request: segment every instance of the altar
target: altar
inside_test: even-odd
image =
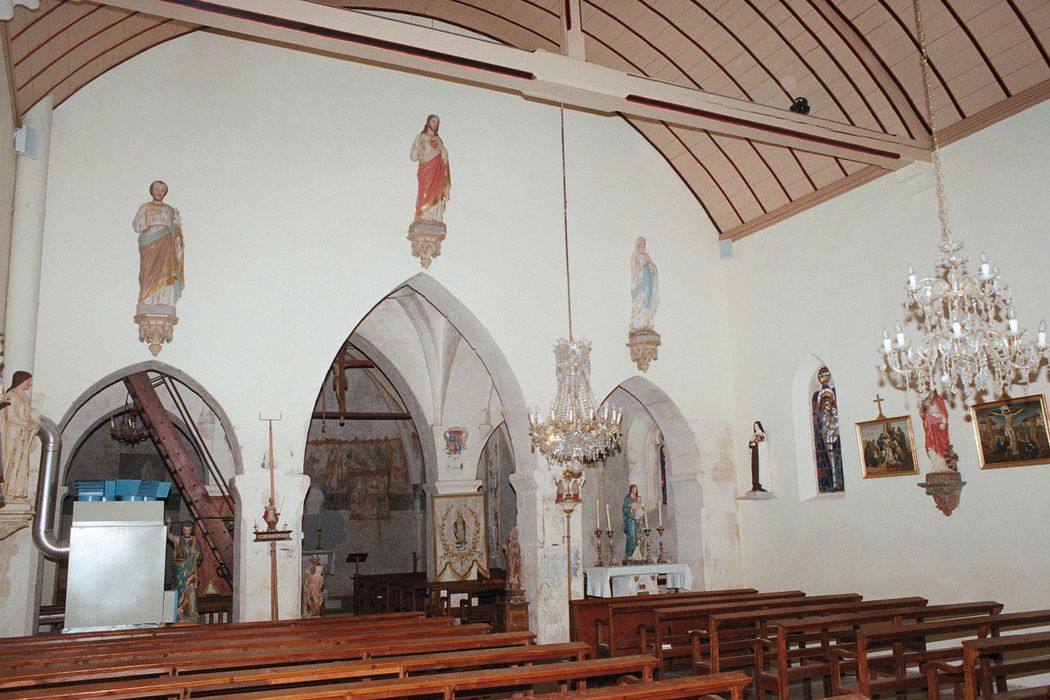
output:
[[[657,576],[662,575],[666,576],[666,587],[680,590],[692,590],[693,578],[689,565],[676,563],[666,563],[599,567],[590,567],[586,569],[586,595],[593,597],[603,597],[636,595],[640,593],[658,593],[657,584]]]

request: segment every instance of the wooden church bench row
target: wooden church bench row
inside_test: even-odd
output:
[[[693,656],[691,636],[696,628],[706,628],[711,615],[776,609],[788,607],[828,605],[847,603],[852,604],[861,600],[862,595],[854,593],[847,593],[811,597],[791,595],[783,597],[770,597],[754,596],[750,598],[725,601],[712,601],[669,608],[656,608],[647,612],[647,620],[639,624],[636,633],[640,650],[649,652],[651,648],[663,662],[670,662],[677,658],[685,658]],[[611,651],[621,649],[630,643],[630,639],[621,641]]]
[[[747,639],[753,638],[754,634],[750,629],[755,619],[759,620],[782,608],[797,610],[812,610],[832,606],[846,610],[860,603],[861,596],[858,592],[817,596],[795,596],[763,598],[757,596],[748,599],[721,603],[693,604],[687,607],[669,608],[658,608],[650,612],[651,621],[638,628],[638,637],[643,651],[655,653],[660,662],[660,669],[668,667],[680,658],[692,659],[694,655],[694,636],[707,631],[713,618],[737,614],[748,620]],[[717,672],[716,666],[704,673]],[[717,663],[717,645],[714,658]],[[747,649],[751,652],[751,646],[748,642]]]
[[[343,640],[336,644],[274,645],[261,644],[252,648],[206,649],[190,649],[150,656],[142,654],[118,654],[83,662],[64,660],[52,663],[45,660],[0,672],[0,689],[29,686],[53,679],[73,681],[150,675],[177,674],[261,667],[299,662],[303,663],[378,658],[390,656],[531,644],[535,640],[532,632],[519,632],[486,634],[487,625],[481,625],[485,630],[467,629],[442,636],[413,633]]]
[[[520,689],[530,690],[538,685],[557,683],[566,687],[573,683],[584,689],[588,681],[616,678],[627,674],[639,676],[643,682],[651,682],[656,659],[648,654],[612,658],[592,659],[575,662],[561,662],[504,668],[492,668],[463,672],[441,673],[412,677],[362,681],[334,684],[322,684],[299,688],[284,688],[216,696],[200,695],[199,698],[226,698],[230,700],[294,700],[344,698],[405,698],[439,694],[448,699],[455,698],[459,692],[466,692]]]
[[[618,700],[682,700],[715,696],[728,694],[731,700],[741,700],[745,688],[751,680],[746,675],[736,672],[699,676],[690,676],[624,685],[572,691],[564,691],[535,694],[534,698],[545,700],[577,700],[614,698]],[[860,695],[855,698],[844,698],[838,700],[861,700]]]
[[[1045,626],[1050,625],[1050,610],[1036,610],[922,623],[858,632],[855,647],[849,648],[840,646],[831,649],[832,683],[834,692],[859,692],[868,696],[907,692],[916,689],[928,689],[926,669],[930,662],[958,661],[963,658],[963,643],[967,640],[1000,636],[1002,631]],[[873,679],[871,673],[879,663],[888,664],[892,669],[892,676]],[[844,663],[856,664],[856,682],[846,683]],[[933,640],[940,645],[934,649],[927,646]]]
[[[40,648],[76,644],[93,641],[136,639],[147,640],[174,638],[210,637],[242,633],[264,634],[275,630],[292,629],[322,629],[332,626],[370,625],[387,621],[405,621],[423,618],[423,612],[396,613],[354,616],[347,615],[284,620],[225,623],[210,625],[173,625],[158,627],[50,634],[22,637],[0,638],[0,656],[12,649]]]
[[[806,682],[820,678],[824,680],[826,695],[830,690],[832,669],[830,653],[837,645],[853,645],[858,632],[863,626],[892,624],[897,626],[925,621],[985,617],[996,614],[1002,609],[1002,604],[994,601],[981,601],[972,603],[873,609],[848,614],[826,615],[790,620],[768,620],[769,631],[755,641],[753,660],[748,664],[756,670],[757,686],[756,695],[761,698],[770,693],[780,698],[787,698],[790,684],[801,681]],[[706,666],[701,664],[697,667],[699,672]],[[856,667],[840,669],[846,671]]]
[[[140,644],[121,642],[81,649],[68,647],[53,651],[45,655],[36,653],[0,657],[0,671],[65,663],[83,663],[110,658],[145,661],[192,652],[223,653],[227,651],[243,652],[252,650],[279,647],[289,651],[296,648],[339,646],[366,639],[383,639],[388,640],[421,637],[460,636],[466,634],[486,634],[490,628],[487,624],[467,625],[441,624],[440,619],[424,625],[422,620],[406,625],[396,625],[392,627],[340,629],[332,630],[327,634],[297,632],[226,639],[197,639],[190,643],[177,642]]]
[[[603,597],[589,597],[570,601],[569,617],[570,625],[570,639],[584,641],[591,645],[593,653],[597,654],[597,643],[595,637],[595,626],[598,619],[608,623],[611,606],[638,604],[639,596]],[[736,595],[740,596],[754,594],[758,591],[753,588],[734,588],[703,591],[685,591],[647,595],[643,600],[650,605],[661,606],[675,605],[677,601],[687,601],[698,598],[722,597]]]
[[[775,591],[763,593],[756,592],[696,595],[668,600],[655,600],[658,596],[642,596],[629,600],[624,600],[608,603],[604,616],[595,619],[593,641],[597,654],[601,656],[612,656],[636,653],[642,650],[641,633],[643,629],[653,632],[655,610],[707,610],[715,607],[735,604],[763,604],[767,601],[794,600],[804,598],[806,594],[801,591]]]
[[[988,700],[992,698],[1019,698],[1046,697],[1050,692],[1050,686],[1046,685],[1008,690],[1008,679],[1050,673],[1050,632],[1033,632],[963,641],[963,659],[961,663],[932,662],[927,665],[927,687],[930,700],[939,700],[941,686],[948,684],[955,686],[954,697],[960,700]]]
[[[184,634],[163,634],[151,637],[142,637],[137,635],[111,636],[102,639],[56,640],[50,643],[42,642],[10,645],[0,649],[0,667],[14,660],[44,653],[56,658],[63,657],[86,656],[93,653],[117,652],[121,649],[140,649],[144,647],[155,650],[205,644],[235,644],[244,639],[248,645],[265,639],[276,643],[285,638],[307,639],[320,637],[333,638],[385,631],[438,629],[452,626],[453,621],[445,618],[429,618],[387,619],[358,622],[348,615],[343,622],[320,625],[283,626],[260,629],[233,625],[195,626],[192,632]]]
[[[458,671],[526,664],[581,661],[587,658],[589,647],[581,642],[567,642],[397,656],[375,659],[319,663],[292,663],[261,668],[248,668],[168,676],[116,679],[110,678],[78,683],[42,681],[34,687],[13,692],[0,692],[0,700],[52,698],[59,694],[66,700],[83,700],[97,698],[121,699],[166,697],[187,698],[207,692],[239,692],[300,684],[392,677],[399,678],[412,677],[422,673],[453,670]]]
[[[883,619],[893,619],[881,611],[901,610],[926,605],[926,598],[910,597],[839,602],[816,602],[819,597],[812,597],[800,605],[781,606],[714,614],[708,617],[706,627],[690,631],[689,653],[695,673],[709,673],[735,669],[755,668],[756,657],[756,642],[768,639],[772,624],[812,617],[828,617],[838,615],[854,615],[879,611]],[[677,638],[674,645],[664,644],[663,653],[671,661],[686,655]]]

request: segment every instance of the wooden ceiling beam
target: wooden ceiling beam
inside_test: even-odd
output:
[[[659,121],[894,169],[918,160],[929,160],[928,144],[900,135],[889,135],[635,75],[549,52],[532,52],[370,15],[296,0],[99,0],[103,4],[276,42],[304,50],[320,52],[514,93],[530,98],[606,114],[619,114]]]

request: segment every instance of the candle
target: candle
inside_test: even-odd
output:
[[[917,280],[912,267],[909,267],[908,282],[908,288],[912,290],[917,289]]]
[[[1047,343],[1047,337],[1046,324],[1045,320],[1042,320],[1039,327],[1037,335],[1037,345],[1041,348],[1046,347]]]
[[[982,278],[987,279],[991,276],[990,269],[990,265],[987,260],[985,253],[982,250],[981,254],[981,258],[980,273]]]
[[[648,521],[647,512],[646,510],[643,510],[643,515],[644,525],[645,529],[649,529],[649,525]]]
[[[902,328],[901,324],[898,320],[896,323],[896,340],[899,347],[905,345],[905,339]]]
[[[600,531],[600,501],[596,498],[596,529]]]
[[[882,344],[884,353],[889,353],[891,350],[891,341],[888,335],[888,333],[884,328],[884,336]]]
[[[610,510],[609,507],[608,503],[606,503],[605,506],[607,517],[607,530],[612,531],[611,524]]]
[[[659,498],[657,502],[658,504],[658,523],[661,528],[662,526],[662,504],[660,499]]]

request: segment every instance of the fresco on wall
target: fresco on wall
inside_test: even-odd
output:
[[[184,267],[184,243],[181,220],[178,210],[163,201],[168,191],[167,183],[158,180],[151,183],[149,189],[151,200],[141,205],[135,215],[132,225],[138,236],[138,247],[140,259],[139,284],[140,288],[134,321],[139,327],[139,340],[149,345],[150,352],[155,356],[159,354],[163,343],[172,341],[173,327],[177,322],[176,305],[182,294],[185,282]]]
[[[446,203],[450,199],[451,181],[448,153],[439,134],[440,118],[434,114],[429,114],[426,119],[423,129],[414,139],[410,151],[410,160],[417,163],[417,193],[414,219],[409,228],[408,238],[412,243],[412,255],[419,258],[423,268],[428,268],[433,258],[440,256],[442,242],[446,235],[446,227],[443,219]]]
[[[311,478],[311,483],[324,493],[324,509],[346,511],[352,520],[388,519],[392,506],[411,498],[411,484],[402,441],[398,438],[386,438],[345,440],[336,438],[326,438],[308,441],[310,455],[306,460],[305,471]]]
[[[816,381],[819,385],[812,395],[811,405],[814,434],[814,451],[819,493],[844,492],[843,467],[841,449],[841,440],[837,404],[837,397],[831,373],[825,365],[816,372]]]

